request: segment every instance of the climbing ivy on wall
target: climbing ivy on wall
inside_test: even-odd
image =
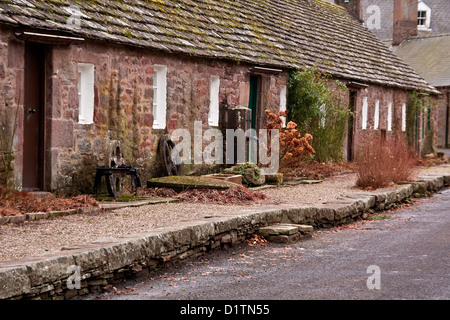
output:
[[[425,95],[417,91],[409,92],[406,116],[406,134],[409,147],[416,150],[418,149],[418,141],[423,139],[425,140],[424,147],[422,151],[423,154],[433,152],[433,144],[434,128],[432,118],[432,111],[435,106],[432,99],[429,95]],[[418,130],[422,127],[422,131]]]
[[[340,98],[347,90],[344,84],[338,81],[331,81],[328,76],[316,71],[315,68],[308,68],[301,71],[297,70],[291,71],[289,75],[288,88],[288,119],[298,124],[299,132],[311,134],[314,138],[312,145],[316,152],[315,159],[321,162],[336,161],[341,161],[343,157],[343,143],[348,115],[348,105],[344,104]]]

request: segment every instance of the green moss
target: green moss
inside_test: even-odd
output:
[[[164,187],[176,189],[215,189],[227,189],[231,187],[235,187],[240,185],[228,181],[220,180],[212,178],[193,176],[169,176],[165,177],[153,178],[147,182],[147,187]]]

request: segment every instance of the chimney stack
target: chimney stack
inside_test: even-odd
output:
[[[418,13],[418,0],[394,0],[393,30],[393,45],[398,45],[405,39],[410,36],[416,36],[418,33],[417,25]]]
[[[362,23],[363,21],[363,16],[362,11],[361,0],[334,0],[335,4],[339,5],[345,8],[350,14],[352,16],[360,22]]]

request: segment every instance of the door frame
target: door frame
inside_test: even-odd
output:
[[[249,109],[247,119],[247,129],[254,129],[255,137],[247,137],[247,152],[246,161],[248,162],[257,163],[258,155],[258,151],[257,134],[260,124],[258,117],[260,113],[261,95],[261,91],[262,77],[259,75],[251,74],[249,81],[249,100],[248,107]],[[253,155],[252,151],[257,152]]]

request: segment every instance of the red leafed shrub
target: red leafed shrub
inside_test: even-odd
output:
[[[286,111],[279,111],[278,115],[266,109],[265,114],[268,122],[264,128],[269,130],[274,129],[279,130],[280,155],[281,164],[288,165],[299,165],[301,160],[309,157],[316,152],[310,144],[313,139],[312,135],[306,133],[303,138],[297,128],[297,124],[291,121],[287,123],[286,128],[282,128],[283,121],[280,117],[286,117]]]
[[[410,151],[402,139],[398,139],[394,142],[388,143],[381,143],[376,140],[366,143],[362,143],[356,158],[357,186],[364,189],[375,189],[388,186],[389,184],[410,181],[413,177],[415,173],[415,169],[416,157],[414,153]]]

